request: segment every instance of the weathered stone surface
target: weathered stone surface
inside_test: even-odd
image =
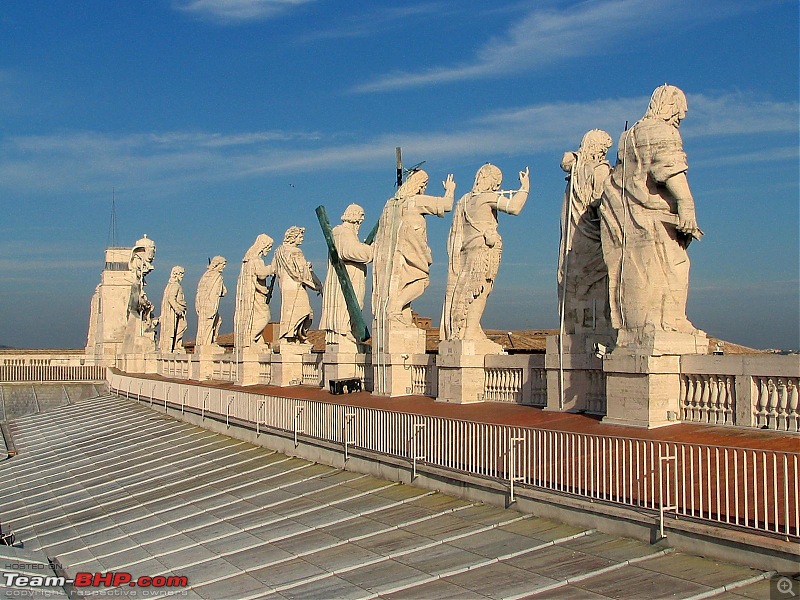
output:
[[[271,314],[269,303],[269,285],[267,279],[274,274],[274,265],[265,265],[263,257],[267,255],[272,248],[273,242],[272,238],[265,234],[260,234],[243,257],[239,277],[237,281],[236,302],[234,318],[234,331],[235,347],[241,350],[252,347],[266,349],[268,345],[262,336],[263,331],[270,319]]]
[[[304,344],[307,340],[307,335],[313,319],[313,312],[309,299],[307,289],[321,293],[321,283],[313,272],[311,263],[307,261],[300,247],[304,238],[304,228],[293,226],[286,231],[283,243],[276,249],[272,263],[281,291],[280,348],[288,344]]]
[[[487,163],[478,170],[473,189],[459,200],[455,210],[448,240],[449,268],[440,335],[442,340],[487,340],[486,336],[481,327],[480,322],[499,267],[502,249],[502,239],[497,230],[498,224],[497,215],[498,211],[518,216],[527,201],[529,189],[529,169],[519,172],[520,189],[507,196],[499,191],[503,176],[499,168]]]
[[[202,346],[214,346],[218,335],[222,319],[219,314],[219,307],[220,299],[226,295],[227,291],[222,278],[222,272],[227,264],[226,258],[216,255],[211,261],[199,282],[195,302],[195,307],[198,318],[198,327],[195,345],[197,350]]]
[[[361,242],[358,237],[359,229],[365,217],[363,208],[356,204],[350,204],[341,217],[342,223],[333,228],[331,233],[339,257],[344,265],[359,307],[363,309],[366,286],[367,266],[373,259],[373,246]],[[326,345],[335,346],[337,351],[352,354],[358,351],[357,341],[352,332],[352,325],[341,284],[330,260],[323,290],[320,326],[326,333]]]
[[[183,336],[187,328],[186,315],[187,305],[181,283],[185,273],[184,267],[175,266],[172,270],[163,295],[159,320],[160,325],[159,336],[159,350],[163,353],[184,352]]]

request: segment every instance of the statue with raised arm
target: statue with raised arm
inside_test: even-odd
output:
[[[350,280],[359,307],[363,309],[366,284],[367,264],[373,261],[373,246],[360,241],[358,237],[359,229],[365,217],[364,209],[356,204],[350,204],[341,216],[342,223],[333,228],[331,232],[336,250]],[[323,290],[320,328],[326,332],[326,343],[338,345],[338,351],[357,352],[357,341],[353,335],[351,321],[341,284],[330,260]]]
[[[426,215],[442,216],[452,210],[456,186],[451,173],[443,183],[445,191],[444,196],[425,195],[429,175],[421,169],[411,173],[395,194],[386,204],[381,216],[375,242],[373,277],[373,310],[376,322],[385,323],[387,328],[401,327],[412,328],[411,303],[421,295],[429,284],[432,254],[427,242]]]
[[[181,283],[186,270],[181,266],[176,266],[172,268],[169,280],[165,288],[162,300],[160,318],[159,348],[162,353],[184,352],[183,336],[187,328],[186,315],[187,305]]]
[[[692,239],[703,236],[696,222],[694,202],[686,174],[688,167],[678,126],[687,112],[686,96],[678,87],[665,84],[654,91],[646,115],[621,136],[618,162],[605,185],[600,210],[603,254],[608,270],[612,326],[619,330],[618,345],[624,346],[637,343],[653,332],[698,333],[685,315],[689,278],[689,260],[687,248]]]
[[[206,271],[201,277],[198,285],[195,306],[198,317],[198,326],[195,347],[212,346],[216,343],[222,319],[219,314],[220,299],[226,295],[227,291],[222,278],[222,272],[227,264],[226,258],[216,255],[210,262]]]
[[[153,264],[156,251],[155,243],[145,235],[136,244],[132,250],[129,262],[129,270],[131,281],[131,291],[128,309],[128,314],[138,315],[144,327],[144,331],[154,331],[155,323],[152,313],[154,307],[147,297],[145,290],[147,274],[155,268]]]
[[[128,277],[130,284],[130,293],[128,297],[127,320],[123,344],[123,352],[130,353],[152,352],[156,350],[155,335],[155,329],[159,320],[153,316],[154,305],[150,302],[145,291],[147,274],[155,268],[153,264],[156,251],[155,243],[145,235],[139,240],[131,251],[128,263]]]
[[[272,265],[281,290],[281,307],[280,340],[298,344],[306,342],[313,317],[313,312],[306,289],[321,293],[321,283],[313,272],[311,263],[306,260],[302,251],[299,247],[303,242],[305,228],[293,226],[286,231],[283,242],[275,251]]]
[[[267,344],[263,338],[263,331],[269,321],[271,315],[269,303],[269,278],[274,275],[274,269],[272,265],[266,265],[263,259],[273,247],[273,239],[265,234],[260,234],[243,258],[237,285],[234,321],[235,347],[239,349],[254,347],[266,348]]]
[[[612,170],[605,156],[613,143],[609,133],[595,129],[584,134],[578,151],[565,152],[561,164],[561,169],[568,173],[566,190],[562,207],[561,236],[557,277],[559,306],[564,325],[564,333],[571,334],[582,332],[607,332],[610,320],[608,297],[608,273],[603,256],[598,210],[604,186]]]
[[[498,231],[498,212],[519,215],[527,200],[529,192],[529,170],[519,172],[520,189],[507,195],[498,191],[502,181],[502,172],[494,165],[487,163],[478,170],[472,190],[459,200],[455,209],[448,241],[449,266],[440,336],[442,340],[487,340],[480,323],[488,297],[492,292],[501,257],[502,241]]]

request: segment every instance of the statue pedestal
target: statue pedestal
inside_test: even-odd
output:
[[[280,345],[279,354],[272,355],[272,379],[271,384],[283,387],[302,385],[303,381],[303,356],[311,354],[312,344],[308,343],[289,343],[284,340]]]
[[[340,351],[339,344],[326,345],[326,350],[323,356],[323,370],[322,387],[329,390],[329,382],[334,379],[351,378],[357,378],[362,380],[362,389],[366,389],[365,382],[363,381],[365,373],[364,369],[363,354],[359,354],[355,352]]]
[[[547,404],[545,411],[582,411],[601,414],[605,412],[605,384],[602,359],[603,349],[611,347],[613,343],[613,335],[590,334],[566,334],[563,339],[563,347],[560,352],[558,335],[547,336],[545,362],[547,382]],[[561,373],[563,369],[563,404],[561,391],[562,381]]]
[[[381,352],[376,353],[374,346],[372,358],[374,378],[373,393],[377,395],[393,397],[413,394],[412,361],[411,357],[416,354],[425,354],[426,348],[426,332],[414,326],[389,330],[387,347]]]
[[[648,334],[627,347],[618,347],[603,359],[603,367],[606,377],[607,411],[603,423],[653,428],[679,423],[680,411],[680,356],[686,354],[707,354],[708,342],[704,333],[686,334],[659,331]]]
[[[450,340],[439,343],[438,366],[438,389],[437,402],[460,403],[468,403],[483,402],[485,398],[485,356],[504,354],[501,346],[489,340]]]
[[[122,370],[128,373],[153,373],[157,372],[157,366],[156,362],[157,354],[152,353],[152,357],[148,354],[141,352],[129,352],[122,355],[119,362]]]
[[[261,363],[269,360],[270,347],[264,345],[262,346],[252,346],[239,351],[239,358],[240,362],[239,366],[237,383],[240,385],[254,385],[260,383],[261,367]]]
[[[197,346],[194,351],[198,361],[197,380],[203,380],[212,379],[214,370],[214,358],[218,355],[224,354],[224,349],[220,346],[216,344]]]

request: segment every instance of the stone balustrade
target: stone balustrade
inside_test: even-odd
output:
[[[680,357],[680,376],[675,385],[675,401],[678,408],[673,421],[724,426],[750,427],[785,432],[800,432],[800,362],[796,355],[751,354],[747,355],[685,355]],[[205,357],[194,354],[157,354],[135,363],[120,357],[129,372],[152,372],[170,378],[192,380],[214,379],[247,385],[264,384],[279,385],[286,358],[278,354],[266,352],[249,356],[226,353],[209,354]],[[559,411],[558,401],[560,380],[558,368],[542,354],[520,354],[516,355],[486,355],[483,370],[483,401],[514,403]],[[94,357],[74,352],[0,352],[0,382],[103,380],[105,365],[98,364]],[[594,414],[606,415],[606,374],[603,369],[604,361],[598,359],[597,364],[568,364],[566,384],[574,386],[576,372],[581,374],[581,407],[565,406],[564,410],[580,410]],[[404,367],[410,371],[412,394],[437,398],[439,391],[439,369],[436,354],[413,354],[406,359]],[[298,375],[289,384],[326,388],[323,354],[308,353],[297,357]],[[340,355],[348,361],[354,375],[363,381],[365,390],[372,390],[373,369],[370,354]],[[132,368],[131,364],[142,365],[142,369]]]
[[[800,363],[797,356],[787,356],[754,354],[733,356],[684,356],[681,360],[681,396],[682,414],[678,416],[684,421],[757,428],[793,432],[800,431],[799,393],[800,381]]]
[[[105,365],[80,351],[27,352],[23,351],[1,351],[0,356],[0,381],[4,382],[95,381],[101,381],[105,379]]]

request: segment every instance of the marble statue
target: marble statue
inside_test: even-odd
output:
[[[235,346],[241,349],[253,347],[268,347],[262,336],[264,330],[271,317],[269,302],[270,288],[268,280],[274,273],[273,265],[266,265],[263,259],[273,247],[273,239],[265,234],[260,234],[243,258],[239,277],[237,282],[236,301],[234,320]]]
[[[306,342],[308,333],[313,317],[313,311],[308,297],[307,288],[320,293],[323,287],[313,271],[311,263],[306,260],[302,251],[299,247],[303,241],[305,228],[293,226],[286,231],[283,243],[276,249],[272,263],[281,291],[281,308],[280,339],[292,343],[302,344]]]
[[[440,334],[441,340],[487,340],[480,322],[500,264],[502,245],[501,237],[498,232],[498,211],[514,215],[519,215],[527,200],[529,192],[529,169],[519,172],[520,189],[507,195],[498,191],[502,181],[502,173],[498,167],[487,163],[478,170],[472,190],[459,200],[456,207],[448,240],[449,268]]]
[[[162,353],[184,352],[183,336],[187,328],[186,313],[187,305],[181,283],[185,273],[184,267],[176,266],[172,268],[169,280],[165,288],[162,300],[160,318],[159,348]]]
[[[220,299],[226,295],[227,291],[222,278],[222,272],[227,264],[226,258],[216,255],[210,262],[206,271],[202,276],[199,282],[195,302],[195,307],[198,317],[198,326],[195,344],[197,348],[204,346],[212,346],[216,343],[221,323],[219,312]]]
[[[608,300],[608,273],[603,257],[598,209],[604,186],[612,170],[605,156],[613,143],[609,133],[595,129],[584,134],[578,150],[565,153],[561,163],[562,170],[569,173],[562,209],[560,250],[557,276],[559,307],[563,313],[564,333],[569,334],[593,331],[606,331],[610,323],[610,312]]]
[[[132,250],[129,262],[129,269],[131,280],[131,292],[129,304],[129,314],[137,314],[146,326],[154,325],[152,313],[154,307],[147,297],[145,290],[147,274],[155,268],[153,264],[156,251],[155,243],[145,235],[136,244]]]
[[[365,217],[364,209],[356,204],[350,204],[341,217],[342,223],[331,230],[335,247],[350,280],[359,307],[363,309],[366,286],[367,264],[373,261],[373,246],[361,242],[358,237],[359,229]],[[320,328],[326,332],[326,343],[338,345],[338,351],[357,352],[357,342],[352,331],[351,321],[340,282],[335,270],[329,260],[328,270],[323,289]]]
[[[445,193],[442,197],[425,195],[429,175],[421,169],[411,173],[392,198],[387,202],[380,218],[378,231],[375,240],[373,279],[373,309],[376,321],[389,328],[398,327],[413,328],[411,303],[421,295],[428,285],[432,254],[427,242],[426,215],[442,216],[452,210],[456,185],[451,173],[443,183]]]
[[[148,298],[145,289],[147,276],[154,268],[153,264],[156,251],[156,244],[144,234],[131,251],[128,263],[128,278],[130,286],[130,293],[128,297],[127,320],[123,343],[123,352],[138,353],[156,351],[155,331],[158,321],[153,315],[154,306]]]
[[[686,317],[686,306],[689,278],[689,260],[687,248],[691,240],[702,235],[697,225],[694,202],[686,174],[688,167],[679,130],[680,121],[686,116],[687,104],[684,93],[675,86],[665,84],[654,91],[646,115],[622,135],[619,143],[618,162],[604,188],[600,209],[602,246],[609,277],[609,296],[612,326],[619,331],[617,345],[623,346],[640,341],[653,332],[698,333]]]

